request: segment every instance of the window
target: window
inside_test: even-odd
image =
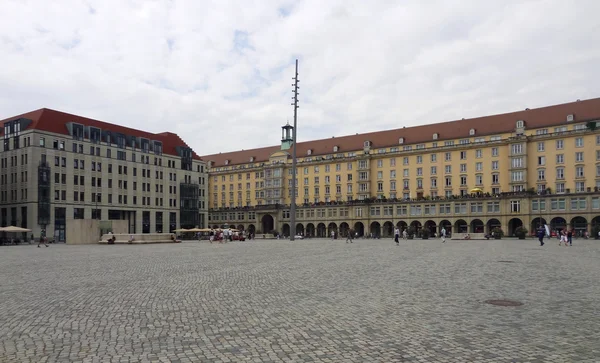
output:
[[[431,162],[436,162],[437,160],[437,154],[431,154]]]
[[[432,166],[430,169],[430,174],[432,175],[436,175],[437,173],[437,166]]]
[[[445,161],[451,161],[451,154],[450,152],[446,152],[445,155]]]
[[[476,165],[476,171],[482,171],[483,169],[483,163],[481,162],[477,162]]]
[[[545,143],[543,142],[538,142],[537,144],[537,148],[538,152],[544,152],[545,150]]]
[[[576,170],[576,178],[580,178],[584,177],[584,167],[582,166],[577,166],[575,172]]]
[[[492,161],[492,170],[498,170],[499,166],[499,162],[497,161]]]
[[[583,210],[587,209],[587,202],[586,198],[572,198],[571,200],[571,204],[570,209],[573,210]]]
[[[500,202],[487,202],[487,212],[490,213],[499,213],[500,211]]]
[[[471,203],[470,204],[470,209],[471,213],[483,213],[483,203],[481,202],[473,202]]]
[[[475,180],[475,184],[479,186],[483,185],[483,176],[479,174],[477,176],[476,174]]]
[[[583,147],[584,145],[583,138],[581,137],[579,137],[575,139],[575,147]]]
[[[563,149],[564,147],[564,140],[556,140],[556,149],[559,150]]]
[[[452,169],[451,165],[446,165],[445,168],[445,174],[451,174],[452,170]]]
[[[545,211],[546,209],[546,201],[543,199],[538,199],[540,200],[535,199],[533,200],[532,201],[532,211]]]
[[[422,164],[423,160],[422,156],[420,155],[418,155],[417,158],[417,164]]]
[[[559,164],[564,164],[564,154],[557,154],[556,157],[556,163]]]
[[[513,144],[511,148],[512,154],[515,155],[522,154],[523,147],[522,144]]]
[[[555,211],[557,210],[564,211],[566,208],[566,202],[564,198],[559,198],[561,199],[551,199],[551,210]]]
[[[512,214],[513,213],[519,213],[520,211],[520,201],[516,200],[516,201],[514,200],[510,202],[510,206]]]
[[[462,173],[466,173],[467,171],[467,164],[460,164],[460,172]]]
[[[542,169],[538,170],[538,181],[544,181],[545,179],[545,169]]]
[[[461,151],[460,154],[460,159],[463,160],[467,159],[467,155],[466,151]]]
[[[578,162],[583,162],[584,160],[584,156],[583,152],[576,152],[575,157],[575,161]]]
[[[524,128],[524,121],[522,120],[518,120],[516,123],[516,128]]]
[[[524,180],[524,175],[522,171],[515,171],[511,172],[511,181],[516,182],[520,182]]]
[[[454,208],[454,213],[457,214],[466,214],[467,212],[467,204],[465,203],[455,203]]]

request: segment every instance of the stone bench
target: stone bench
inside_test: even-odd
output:
[[[486,233],[453,233],[451,237],[451,240],[465,240],[465,236],[469,235],[471,240],[480,240],[489,239],[487,238],[486,237]]]
[[[98,244],[108,244],[109,240],[114,237],[115,239],[114,244],[142,244],[165,243],[171,243],[182,242],[179,240],[174,241],[170,238],[174,235],[170,233],[151,233],[147,234],[104,234]],[[130,243],[130,239],[133,235],[134,240]]]

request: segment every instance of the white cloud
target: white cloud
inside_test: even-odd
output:
[[[231,1],[104,0],[100,2],[68,0],[50,3],[39,0],[4,0],[0,20],[0,118],[44,107],[48,107],[155,132],[171,131],[179,133],[200,155],[278,144],[281,126],[292,120],[291,91],[294,58],[300,57],[300,82],[299,139],[304,140],[492,114],[600,96],[600,33],[595,16],[600,10],[599,1],[583,0],[573,3],[556,0],[487,2],[481,1],[412,0],[408,1],[311,0]],[[248,35],[235,43],[236,30]]]

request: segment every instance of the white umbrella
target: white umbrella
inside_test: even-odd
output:
[[[0,232],[14,232],[18,233],[19,232],[31,232],[31,229],[24,228],[20,227],[13,226],[9,226],[7,227],[0,227]]]

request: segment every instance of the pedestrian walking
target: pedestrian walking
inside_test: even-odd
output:
[[[49,247],[47,242],[47,238],[45,236],[45,230],[42,230],[42,234],[41,232],[37,247],[40,248],[40,244],[44,243],[45,247]]]
[[[349,230],[347,234],[346,243],[353,243],[353,238],[354,232],[353,230]]]
[[[537,233],[540,244],[540,246],[544,246],[544,244],[545,244],[543,240],[545,235],[545,232],[543,228],[540,228]]]
[[[572,246],[572,242],[573,234],[574,233],[573,229],[571,229],[567,231],[567,241],[570,246]]]
[[[447,242],[446,241],[446,232],[445,228],[442,228],[441,233],[442,244],[443,243]]]
[[[395,227],[394,234],[395,241],[397,246],[399,246],[399,242],[400,232],[398,227]]]

